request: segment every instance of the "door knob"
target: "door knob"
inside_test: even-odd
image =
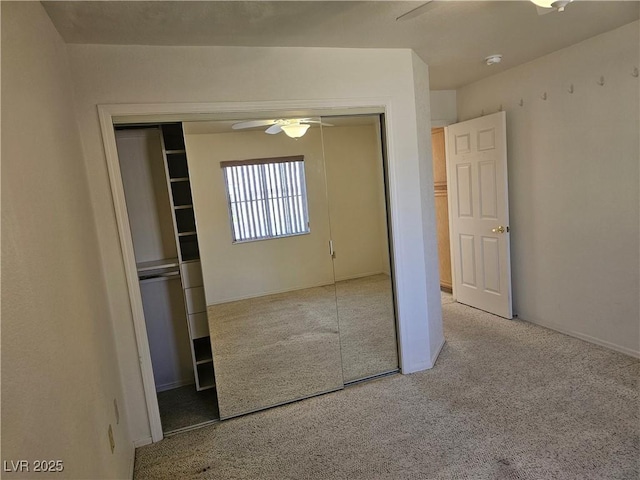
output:
[[[500,233],[509,232],[509,227],[500,226],[492,229],[492,232],[495,233]]]

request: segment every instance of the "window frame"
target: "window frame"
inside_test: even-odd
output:
[[[237,244],[307,235],[311,233],[304,161],[304,155],[227,161],[219,162],[223,173],[224,186],[227,199],[227,211],[229,219],[232,244]],[[247,199],[247,190],[244,191],[245,200],[232,201],[231,188],[234,188],[235,195],[241,194],[237,187],[245,187],[258,179],[254,177],[249,183],[245,177],[241,180],[229,178],[233,167],[255,167],[260,166],[259,170],[260,192],[256,197]],[[278,184],[268,183],[266,178],[267,168],[263,165],[277,165],[282,175],[282,166],[288,163],[300,163],[299,170],[293,175],[288,171],[284,172],[289,182],[280,182],[281,195],[273,195],[273,189],[278,190]],[[303,230],[279,234],[271,234],[242,238],[243,225],[249,225],[247,230],[272,232],[277,229],[273,224],[272,219],[279,219],[284,222],[285,227],[293,225],[290,219],[292,215],[299,219],[294,222],[302,225]],[[250,214],[248,219],[243,219],[241,214],[234,215],[234,210],[244,212],[245,210],[237,208],[242,202],[249,205]],[[279,200],[287,203],[287,211],[275,213],[278,209],[272,206]],[[300,197],[301,209],[289,207],[289,200]],[[299,191],[290,195],[289,188],[294,178],[299,185]],[[255,208],[260,201],[263,208]],[[237,222],[239,229],[234,228]],[[236,231],[239,235],[236,239]]]

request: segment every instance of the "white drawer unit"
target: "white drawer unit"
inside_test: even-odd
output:
[[[192,339],[202,338],[205,337],[209,337],[208,317],[206,311],[201,313],[191,314],[188,315],[189,319],[189,324],[190,332]]]
[[[193,261],[189,262],[185,262],[180,265],[182,279],[184,288],[188,288],[199,287],[203,286],[203,281],[202,274],[201,265],[200,261]]]
[[[185,295],[187,307],[187,314],[194,314],[204,312],[206,312],[206,305],[203,287],[196,287],[194,288],[185,288]]]

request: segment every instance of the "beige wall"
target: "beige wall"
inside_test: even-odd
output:
[[[439,127],[451,124],[456,123],[457,119],[457,94],[456,90],[436,90],[430,92],[431,116],[432,127]]]
[[[337,281],[381,273],[389,273],[388,239],[384,188],[383,167],[377,122],[372,124],[324,128],[323,133],[327,175],[331,232],[335,251],[334,266],[335,276]]]
[[[458,90],[458,112],[460,121],[494,112],[502,105],[507,114],[514,311],[522,318],[636,355],[640,355],[639,282],[639,131],[639,81],[630,74],[639,62],[639,24],[633,23]],[[602,76],[605,81],[604,87],[597,84]]]
[[[328,284],[341,280],[386,272],[388,268],[383,265],[386,233],[382,224],[384,203],[382,171],[378,150],[375,125],[334,127],[312,128],[302,138],[294,140],[284,135],[266,135],[261,131],[226,133],[190,134],[192,125],[201,132],[207,129],[199,124],[185,123],[185,135],[197,223],[207,301],[208,305],[245,298]],[[281,239],[232,244],[230,223],[221,161],[291,156],[303,154],[304,158],[310,225],[310,233]],[[330,237],[334,242],[336,257],[333,263],[330,258],[328,244]]]
[[[418,134],[418,141],[419,163],[421,167],[417,173],[422,194],[426,196],[422,201],[426,207],[422,211],[422,219],[420,223],[423,233],[425,254],[420,260],[424,270],[437,273],[428,277],[425,287],[425,293],[427,297],[427,318],[442,318],[442,312],[436,230],[431,134],[429,75],[428,68],[416,54],[412,52],[413,78],[415,87],[413,91],[415,104],[424,106],[416,111],[416,127]],[[438,353],[444,344],[443,322],[429,322],[428,327],[429,350],[431,357],[432,365],[436,361]],[[416,343],[415,348],[418,348],[419,339],[410,339]]]
[[[149,129],[123,130],[116,131],[116,141],[118,152],[120,169],[124,188],[136,262],[140,263],[178,257],[163,157],[160,129]]]
[[[12,3],[2,2],[2,450],[2,460],[60,459],[64,461],[64,472],[53,475],[57,478],[126,478],[130,476],[133,454],[122,395],[110,316],[79,132],[73,110],[71,84],[65,47],[39,2]],[[107,432],[109,423],[113,426],[116,445],[115,453],[111,454]],[[120,405],[120,424],[115,419],[114,398]],[[31,475],[19,474],[15,478],[32,478]]]
[[[389,110],[387,116],[394,240],[396,257],[400,343],[406,346],[402,349],[401,368],[407,373],[431,367],[436,353],[432,345],[442,343],[443,337],[435,338],[441,325],[435,240],[435,224],[432,218],[433,188],[422,189],[420,175],[431,177],[430,146],[418,141],[416,118],[419,111],[429,117],[428,68],[411,51],[398,49],[260,48],[228,47],[162,47],[83,45],[67,45],[73,77],[77,117],[85,150],[90,189],[98,224],[98,234],[115,327],[116,345],[123,372],[123,384],[129,410],[133,439],[140,442],[150,440],[138,355],[117,227],[97,110],[98,104],[214,102],[269,102],[274,105],[295,101],[311,108],[315,103],[332,104],[337,99],[350,99],[361,102],[370,99],[383,99]],[[415,88],[423,89],[425,94],[415,95]],[[430,324],[440,325],[435,332],[429,329]],[[416,78],[421,80],[418,88]]]
[[[283,134],[267,135],[260,131],[232,133],[185,135],[200,250],[207,305],[239,299],[333,283],[332,263],[328,253],[329,223],[320,128],[311,128],[303,138],[294,140]],[[310,226],[310,233],[281,239],[256,241],[233,244],[221,161],[291,156],[304,155]],[[189,132],[188,123],[184,131]]]

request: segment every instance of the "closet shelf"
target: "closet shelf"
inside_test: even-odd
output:
[[[195,231],[189,231],[185,232],[179,232],[178,235],[179,237],[192,236],[197,235],[197,232]]]
[[[140,282],[152,281],[153,280],[163,279],[180,278],[180,271],[176,269],[172,271],[162,270],[154,271],[150,271],[143,273],[139,273],[138,277]]]
[[[203,389],[213,388],[215,385],[215,379],[214,372],[212,364],[207,364],[203,365],[197,365],[197,369],[199,378],[199,390],[205,390]]]
[[[206,358],[197,360],[196,363],[198,365],[209,363],[211,363],[213,362],[213,358],[209,357],[211,358]]]
[[[172,183],[183,182],[189,182],[189,177],[177,177],[175,178],[170,178],[170,182]]]
[[[175,149],[173,150],[165,150],[165,153],[169,155],[172,154],[182,154],[186,153],[186,150],[184,149]]]
[[[137,270],[139,273],[148,271],[168,268],[175,267],[179,266],[178,258],[170,258],[168,259],[163,259],[152,261],[145,262],[141,262],[137,264]]]
[[[178,210],[193,209],[193,205],[192,204],[189,204],[185,205],[178,205],[174,206],[174,210]]]

